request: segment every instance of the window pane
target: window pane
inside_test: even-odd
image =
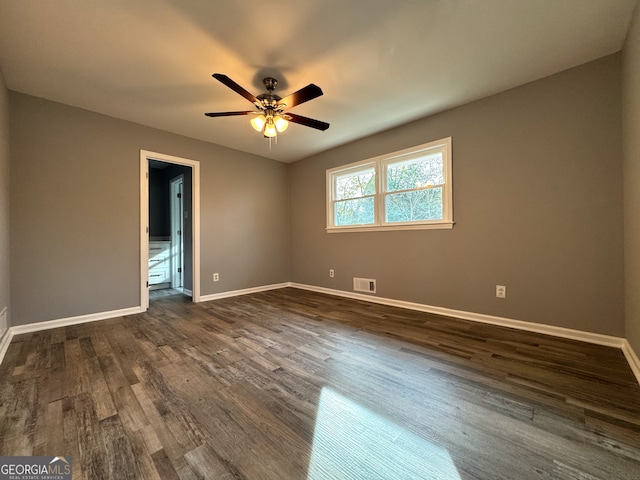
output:
[[[371,167],[365,170],[361,170],[348,174],[337,176],[335,180],[336,194],[335,200],[339,200],[351,198],[356,198],[375,194],[375,171]]]
[[[451,137],[448,137],[326,170],[327,220],[327,232],[358,231],[385,230],[453,228],[453,205]]]
[[[386,195],[385,201],[386,217],[386,222],[407,222],[425,220],[439,220],[443,219],[442,195],[442,187],[439,187],[430,189],[406,192]]]
[[[336,202],[334,205],[334,224],[337,226],[370,224],[374,224],[374,197],[367,197],[351,200],[347,200]]]
[[[445,183],[444,179],[442,155],[438,154],[426,156],[411,160],[402,162],[392,163],[387,165],[387,191],[389,192],[422,188],[428,186],[441,185]]]

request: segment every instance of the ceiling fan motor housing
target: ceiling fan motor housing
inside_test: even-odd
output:
[[[270,92],[272,92],[276,87],[278,82],[275,78],[271,77],[267,77],[263,79],[263,83],[266,89]]]
[[[265,93],[261,94],[256,97],[262,104],[262,106],[258,105],[259,108],[263,108],[267,109],[271,108],[275,108],[277,103],[281,100],[281,97],[273,93],[273,92],[276,87],[278,82],[277,79],[271,77],[267,77],[263,79],[263,83],[265,87],[269,93]],[[283,104],[282,108],[286,107]]]

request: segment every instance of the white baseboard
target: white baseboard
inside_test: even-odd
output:
[[[0,337],[0,364],[1,364],[7,351],[13,337],[12,333],[10,328],[7,328]]]
[[[381,304],[403,308],[483,323],[511,328],[612,347],[620,348],[625,356],[636,378],[640,384],[640,360],[627,340],[623,338],[518,320],[446,308],[339,290],[291,282],[281,283],[200,296],[201,302],[290,287]],[[144,312],[143,308],[139,306],[125,309],[103,312],[11,327],[0,337],[0,362],[1,364],[13,336],[21,334],[118,317]]]
[[[10,338],[9,331],[8,320],[8,308],[6,305],[0,312],[0,363],[1,363],[9,343],[10,343],[10,339],[8,341],[7,338]]]
[[[16,335],[62,327],[96,321],[134,314],[143,312],[142,308],[138,306],[124,309],[101,312],[90,314],[47,321],[9,327],[12,335]]]
[[[621,349],[636,379],[640,384],[640,360],[628,341],[624,338],[541,324],[482,314],[402,301],[386,298],[327,288],[295,283],[289,283],[291,287],[376,303],[446,316],[511,328],[543,334]]]
[[[262,286],[230,291],[223,292],[214,294],[204,295],[200,296],[200,302],[215,300],[225,298],[243,295],[265,291],[283,288],[288,287],[293,285],[289,281],[284,283],[276,284]]]
[[[622,348],[622,350],[636,378],[639,384],[640,382],[640,360],[636,353],[631,346],[629,342],[625,338]]]
[[[0,311],[0,335],[1,337],[8,328],[8,307],[6,306],[1,310]]]
[[[291,283],[290,286],[297,288],[377,303],[387,305],[473,321],[538,333],[612,347],[621,348],[626,340],[623,338],[553,326],[489,315],[415,303],[380,297],[302,284]]]
[[[85,323],[139,313],[144,311],[140,306],[123,309],[90,314],[47,321],[9,327],[7,331],[0,338],[0,362],[1,364],[13,337],[20,334],[29,333],[56,328]]]

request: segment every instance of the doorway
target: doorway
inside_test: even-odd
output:
[[[150,288],[155,294],[162,293],[162,288],[172,289],[191,297],[193,302],[200,302],[200,279],[199,270],[200,258],[199,235],[200,226],[199,197],[199,162],[183,158],[141,150],[140,156],[141,188],[140,210],[141,240],[140,244],[141,258],[140,273],[141,297],[141,306],[143,310],[148,309]]]

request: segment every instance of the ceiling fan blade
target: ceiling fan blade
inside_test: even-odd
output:
[[[215,112],[205,113],[206,116],[211,117],[221,117],[230,116],[249,115],[255,113],[254,111],[236,111],[232,112]]]
[[[245,98],[249,101],[253,103],[260,103],[258,99],[252,94],[246,90],[241,86],[224,74],[214,73],[212,76],[219,81],[237,93]]]
[[[277,104],[286,104],[285,110],[290,108],[308,101],[323,95],[321,88],[314,84],[309,84],[309,85],[295,92],[280,100]]]
[[[325,122],[302,116],[290,113],[287,113],[286,116],[290,122],[300,124],[309,127],[324,131],[329,128],[330,124]]]

